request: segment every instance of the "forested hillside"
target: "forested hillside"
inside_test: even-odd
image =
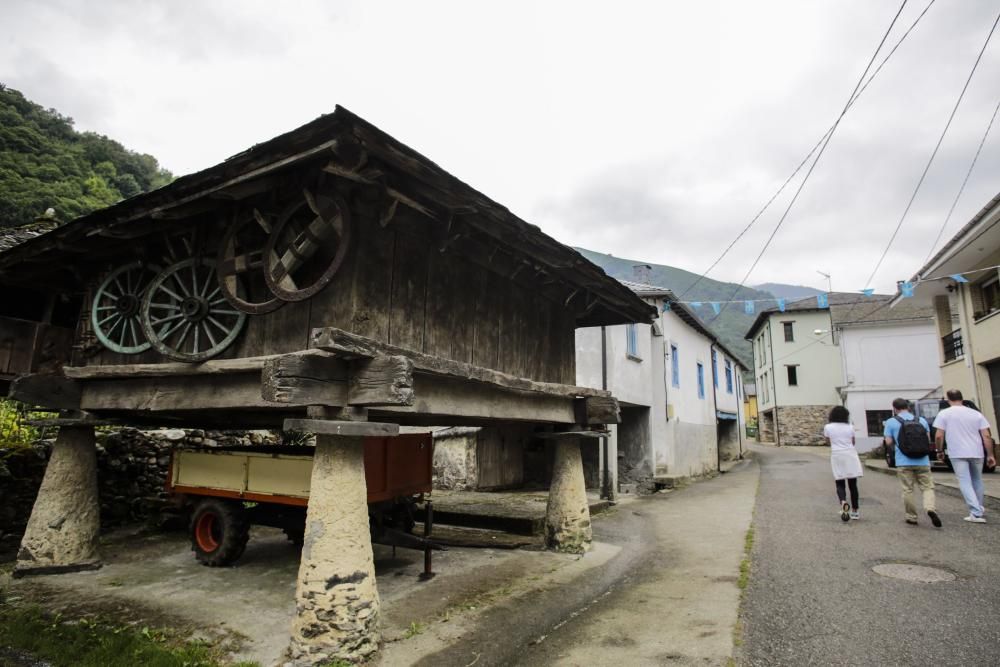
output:
[[[747,368],[752,368],[752,357],[751,346],[743,337],[752,324],[755,316],[745,314],[743,304],[730,304],[717,319],[708,304],[712,301],[725,301],[731,298],[738,285],[704,278],[682,299],[686,301],[695,300],[705,302],[701,308],[692,308],[703,322],[717,335],[724,345],[738,355]],[[651,266],[650,284],[667,288],[679,295],[685,292],[698,278],[697,274],[670,266],[653,264],[645,261],[619,258],[581,248],[577,248],[585,257],[605,270],[608,275],[618,279],[635,280],[632,267],[643,264]],[[773,299],[772,293],[745,287],[740,289],[735,298],[740,300],[749,299]],[[774,304],[759,304],[758,308],[770,307]]]
[[[116,141],[92,132],[77,132],[73,126],[73,120],[53,109],[47,109],[27,99],[18,91],[0,84],[0,228],[28,223],[50,208],[55,209],[57,220],[67,221],[91,211],[169,183],[174,177],[159,165],[154,157],[128,150]]]

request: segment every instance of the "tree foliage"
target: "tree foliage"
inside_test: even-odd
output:
[[[0,84],[0,227],[14,226],[30,222],[50,208],[55,209],[58,220],[67,221],[121,200],[165,185],[173,179],[172,173],[160,167],[155,157],[130,151],[114,140],[93,132],[77,132],[70,117],[64,116],[54,109],[47,109],[27,99],[18,91]]]

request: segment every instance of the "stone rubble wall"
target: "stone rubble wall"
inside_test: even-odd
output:
[[[206,431],[198,429],[167,429],[151,431],[124,428],[119,430],[99,430],[97,434],[97,452],[98,480],[102,531],[128,523],[139,522],[161,523],[163,510],[170,505],[165,486],[169,468],[171,450],[176,447],[244,446],[280,443],[279,435],[268,431]],[[5,552],[8,544],[22,533],[30,515],[52,449],[53,439],[46,438],[26,447],[0,450],[0,536]]]
[[[778,408],[778,427],[781,446],[798,445],[809,445],[822,446],[828,444],[822,434],[830,412],[835,405],[812,405],[808,406],[783,406]]]

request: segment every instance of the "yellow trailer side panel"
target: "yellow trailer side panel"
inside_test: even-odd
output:
[[[274,458],[248,457],[248,478],[247,492],[308,498],[309,494],[312,468],[312,458],[286,457]]]
[[[175,454],[174,484],[182,486],[213,488],[240,492],[245,488],[247,457],[191,451],[179,450]]]

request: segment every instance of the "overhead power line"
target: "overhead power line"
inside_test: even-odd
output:
[[[724,250],[716,260],[690,285],[679,295],[680,299],[695,288],[728,254],[736,244],[755,224],[758,220],[801,170],[836,127],[835,122],[814,145],[797,166],[791,174],[743,229]],[[857,101],[927,12],[936,0],[931,0],[907,29],[848,103],[848,109]]]
[[[858,80],[847,101],[824,140],[816,155],[785,210],[759,253],[730,298],[734,299],[739,292],[744,286],[747,280],[767,250],[789,214],[830,142],[839,124],[851,105],[890,33],[908,1],[904,0],[900,6]],[[711,321],[714,322],[725,310],[725,305]]]
[[[954,105],[943,130],[920,177],[903,213],[879,259],[864,286],[865,288],[869,287],[893,244],[922,186],[932,164],[949,129],[971,81],[981,61],[983,55],[1000,21],[1000,14],[998,14],[976,59],[961,91]]]
[[[924,261],[924,265],[929,261],[949,222],[966,186],[984,145],[1000,110],[1000,100],[994,110],[967,172],[956,196],[934,240],[929,249],[927,256]]]

